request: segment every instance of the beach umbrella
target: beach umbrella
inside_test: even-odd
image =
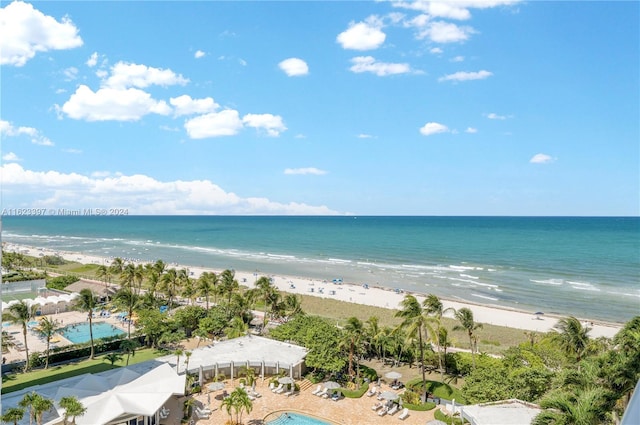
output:
[[[400,396],[396,393],[391,391],[385,391],[381,393],[380,397],[386,400],[397,400],[399,397]]]
[[[402,377],[402,374],[396,371],[390,371],[385,374],[385,377],[389,379],[393,379],[396,380]]]
[[[329,390],[334,389],[340,388],[341,386],[340,384],[334,381],[328,381],[324,383],[324,387]]]
[[[291,378],[292,377],[286,376],[278,379],[278,382],[282,384],[291,384],[295,381]]]
[[[206,387],[211,391],[218,391],[224,388],[225,387],[225,383],[223,382],[214,382],[210,384]]]

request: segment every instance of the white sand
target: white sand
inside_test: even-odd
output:
[[[298,277],[272,275],[273,283],[281,291],[290,293],[301,294],[333,299],[365,305],[394,309],[398,309],[405,294],[378,287],[370,287],[366,289],[362,286],[346,283],[338,285],[331,282]],[[544,332],[550,331],[557,322],[560,317],[546,314],[538,317],[531,312],[527,312],[477,304],[441,299],[445,309],[450,308],[456,309],[467,307],[473,311],[475,322],[496,325],[531,331]],[[5,250],[19,252],[36,257],[43,255],[59,255],[68,260],[88,264],[110,265],[110,259],[101,257],[68,252],[55,252],[37,248],[5,244]],[[602,336],[613,337],[622,326],[618,324],[581,319],[592,328],[590,334],[594,338]],[[241,284],[252,287],[256,277],[253,272],[236,271],[235,276]],[[186,268],[192,273],[192,277],[197,278],[203,271],[213,271],[217,273],[222,271],[196,267],[180,266],[172,263],[171,267]],[[425,296],[421,294],[413,294],[421,303]],[[452,317],[452,312],[445,316]]]

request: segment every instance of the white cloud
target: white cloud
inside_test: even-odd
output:
[[[418,33],[418,38],[421,39],[427,37],[432,41],[438,43],[446,43],[461,42],[467,40],[471,34],[476,32],[470,27],[466,26],[462,27],[452,23],[440,21],[429,22],[427,26]]]
[[[54,143],[48,138],[35,128],[22,126],[16,127],[8,121],[0,120],[0,135],[4,135],[5,137],[9,137],[28,136],[33,144],[44,146],[54,146]]]
[[[464,56],[456,56],[451,59],[451,62],[463,62],[465,60]]]
[[[438,47],[434,47],[429,50],[430,53],[435,54],[442,54],[443,52],[443,50],[442,49]]]
[[[348,29],[338,35],[336,40],[345,49],[358,50],[362,51],[376,49],[382,45],[386,39],[386,35],[381,29],[381,23],[376,17],[371,17],[365,22],[358,22],[360,23],[351,22]]]
[[[62,72],[65,76],[65,80],[68,81],[75,80],[79,71],[76,67],[69,67]]]
[[[311,167],[307,167],[309,168],[288,168],[284,170],[284,174],[289,175],[323,175],[327,173],[326,171],[317,168]]]
[[[153,85],[157,85],[165,87],[173,85],[185,85],[190,81],[181,75],[175,73],[169,69],[161,69],[138,64],[132,64],[123,62],[119,62],[111,68],[111,74],[102,86],[121,89],[131,87],[144,88]]]
[[[449,132],[449,128],[445,125],[435,122],[429,122],[424,125],[424,126],[420,128],[420,133],[426,136],[434,135],[435,134]]]
[[[198,59],[203,57],[207,54],[205,52],[201,50],[197,50],[194,55],[195,58]]]
[[[309,69],[307,64],[304,60],[297,58],[289,58],[282,61],[278,64],[279,68],[283,71],[289,76],[301,76],[309,74]]]
[[[130,214],[147,215],[184,215],[217,214],[235,215],[334,215],[338,213],[325,206],[314,206],[296,202],[282,203],[272,201],[266,198],[250,197],[244,198],[223,189],[209,180],[173,181],[164,182],[145,175],[132,175],[112,174],[104,171],[93,173],[90,177],[75,173],[68,174],[55,171],[38,171],[26,170],[18,164],[13,163],[0,166],[0,172],[3,176],[3,184],[5,188],[18,190],[23,194],[28,193],[32,198],[30,203],[57,210],[63,208],[73,209],[94,208],[127,208]],[[11,190],[7,190],[4,199],[5,206],[13,202],[10,196]]]
[[[538,153],[531,158],[529,162],[531,163],[538,164],[544,164],[549,163],[554,161],[555,159],[548,155],[543,153]]]
[[[362,139],[366,139],[374,137],[372,135],[366,134],[360,133],[362,134],[358,134],[357,137]]]
[[[86,65],[89,67],[93,67],[97,65],[98,56],[97,52],[94,52],[89,58],[86,62]]]
[[[495,113],[489,113],[487,114],[484,115],[489,119],[496,120],[505,120],[507,117],[503,115],[499,115]]]
[[[465,81],[486,79],[494,74],[486,70],[482,70],[477,72],[457,72],[453,74],[446,75],[438,79],[439,82],[448,81]]]
[[[270,114],[247,114],[243,117],[242,121],[246,126],[264,130],[268,136],[274,137],[279,136],[281,132],[286,131],[287,129],[283,122],[282,117]]]
[[[199,139],[226,136],[231,136],[236,134],[243,128],[243,124],[239,117],[238,111],[228,109],[218,112],[214,112],[192,118],[186,121],[184,126],[190,138],[195,139]]]
[[[45,15],[30,4],[19,1],[15,1],[0,9],[0,61],[0,65],[11,65],[19,67],[25,65],[27,61],[33,58],[37,52],[46,52],[52,50],[65,50],[82,46],[83,42],[76,27],[68,17],[64,17],[59,21],[52,17]]]
[[[177,116],[197,114],[202,114],[215,111],[221,106],[215,102],[213,98],[209,97],[200,99],[193,99],[188,95],[183,95],[175,98],[170,98],[169,102],[174,108],[174,115]]]
[[[419,0],[409,1],[396,1],[392,2],[393,6],[406,9],[421,11],[429,14],[435,17],[463,20],[468,20],[471,16],[469,9],[476,8],[480,9],[491,8],[501,6],[511,5],[519,2],[521,0],[456,0],[451,2]]]
[[[478,131],[477,129],[472,127],[468,127],[465,131],[466,133],[473,134],[477,133]]]
[[[240,59],[239,57],[238,62],[241,66],[247,66],[247,61],[241,58]]]
[[[106,121],[110,120],[121,121],[135,121],[150,113],[165,115],[171,114],[171,108],[163,101],[154,100],[150,94],[135,88],[122,89],[118,88],[102,88],[95,92],[85,85],[80,85],[61,109],[66,115],[73,119],[92,121]]]
[[[17,162],[22,160],[13,152],[8,152],[8,153],[2,156],[2,160],[8,162]]]
[[[65,148],[67,149],[63,149],[63,152],[74,154],[81,154],[82,152],[82,150],[71,148]]]
[[[373,73],[378,76],[384,76],[408,73],[412,72],[410,65],[405,63],[393,63],[377,62],[373,56],[359,56],[351,59],[352,65],[349,69],[355,73],[361,73],[368,72]]]

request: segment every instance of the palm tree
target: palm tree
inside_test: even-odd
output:
[[[248,325],[243,321],[241,317],[234,316],[231,321],[229,325],[225,330],[225,333],[228,338],[231,339],[246,335],[248,329]]]
[[[179,373],[179,360],[181,355],[184,354],[184,350],[181,348],[177,348],[174,352],[173,354],[175,354],[177,358],[176,363],[176,373]]]
[[[468,308],[464,307],[455,312],[454,317],[460,322],[458,325],[454,326],[453,330],[462,330],[466,331],[469,338],[472,357],[472,365],[475,370],[475,353],[476,345],[474,342],[476,341],[475,336],[475,331],[483,327],[482,323],[477,323],[474,321],[473,312]]]
[[[109,268],[112,275],[117,276],[120,278],[124,270],[125,266],[125,264],[122,258],[118,257],[116,257],[112,262]]]
[[[185,351],[185,359],[186,357],[185,364],[185,371],[188,375],[189,364],[190,358],[192,355],[192,351]]]
[[[117,353],[113,352],[109,353],[104,356],[104,359],[110,362],[111,366],[114,366],[115,362],[122,360],[122,356]]]
[[[13,423],[14,425],[18,425],[18,422],[22,420],[24,416],[24,410],[16,407],[12,407],[5,410],[0,419],[6,423]]]
[[[76,417],[84,415],[87,409],[83,405],[75,396],[68,396],[66,397],[62,397],[59,402],[59,406],[65,409],[63,420],[63,424],[67,425],[68,418],[71,417],[72,419],[71,425],[75,425],[75,421]]]
[[[133,339],[126,339],[128,340],[123,340],[120,345],[120,350],[127,355],[126,362],[126,366],[128,366],[130,358],[135,356],[136,349],[139,345],[137,340]]]
[[[442,353],[442,342],[440,338],[442,327],[442,317],[445,312],[449,310],[454,311],[453,309],[444,309],[443,304],[439,298],[435,295],[429,294],[423,302],[423,306],[427,314],[434,317],[436,326],[435,332],[439,366],[441,377],[441,381],[444,382],[444,365]]]
[[[29,424],[32,425],[33,421],[35,417],[34,403],[38,395],[34,390],[30,393],[26,393],[23,397],[18,404],[22,409],[28,409],[29,413]]]
[[[301,300],[299,296],[295,294],[287,294],[284,298],[283,304],[284,304],[286,319],[287,321],[291,318],[304,313],[302,309]]]
[[[92,324],[93,315],[93,311],[97,304],[97,298],[90,289],[86,288],[79,291],[79,297],[76,298],[74,307],[78,310],[87,313],[89,324],[90,343],[91,347],[90,354],[90,359],[94,359],[94,344]]]
[[[3,319],[8,320],[13,323],[21,326],[23,334],[25,351],[25,362],[24,371],[26,372],[29,368],[29,354],[27,338],[27,333],[28,323],[36,316],[37,305],[30,306],[25,300],[21,300],[7,308],[8,312]]]
[[[272,286],[270,279],[265,276],[261,276],[255,283],[255,285],[263,299],[264,303],[264,310],[263,323],[261,333],[263,332],[266,327],[267,315],[267,311],[269,304],[269,300],[271,297],[273,292],[278,290]]]
[[[141,299],[140,295],[136,293],[130,288],[123,287],[114,295],[113,300],[114,304],[120,308],[124,309],[127,311],[129,319],[128,322],[128,339],[131,339],[131,328],[132,318],[135,310],[139,307],[141,303]]]
[[[341,341],[341,345],[346,347],[348,351],[348,373],[351,379],[354,380],[354,373],[353,366],[354,356],[360,351],[364,328],[363,324],[357,317],[349,317],[343,329],[343,337]]]
[[[235,271],[227,269],[222,272],[220,279],[220,283],[219,287],[223,295],[227,296],[227,317],[229,317],[229,309],[231,301],[232,296],[235,291],[239,289],[239,285],[235,277]]]
[[[60,324],[57,320],[48,317],[44,317],[40,322],[40,331],[46,339],[46,352],[45,369],[48,369],[49,362],[50,346],[50,341],[53,336],[58,329]]]
[[[544,410],[534,418],[532,425],[599,425],[608,422],[609,413],[612,407],[608,401],[605,389],[597,387],[583,390],[568,392],[558,392],[550,394],[541,400],[540,405]]]
[[[580,321],[571,315],[570,317],[560,319],[554,327],[552,338],[558,343],[568,356],[574,356],[577,363],[579,363],[585,353],[589,343],[589,338],[588,334],[591,328],[587,327],[583,327]]]
[[[219,281],[218,276],[213,272],[203,272],[198,279],[196,289],[198,294],[205,297],[206,303],[206,309],[209,310],[209,296],[215,292],[215,288]]]
[[[233,420],[232,414],[232,410],[235,412],[236,416],[235,424],[241,424],[242,414],[245,410],[248,414],[252,411],[253,405],[246,392],[244,389],[238,387],[228,397],[223,400],[222,405],[225,409],[232,420]]]
[[[135,280],[136,272],[136,266],[132,263],[128,263],[123,269],[120,275],[120,279],[121,285],[126,288],[133,289]]]
[[[37,425],[42,425],[44,412],[45,413],[54,407],[53,400],[45,397],[38,395],[34,399],[32,405],[35,415]]]
[[[413,295],[406,295],[401,304],[402,309],[395,314],[395,316],[403,319],[398,328],[405,331],[408,339],[415,339],[416,335],[418,339],[420,358],[420,365],[422,372],[422,400],[426,401],[427,390],[426,389],[426,374],[424,366],[424,353],[423,330],[428,330],[433,333],[429,324],[432,319],[428,317],[418,301]]]
[[[163,286],[164,292],[168,298],[168,304],[171,309],[173,298],[176,294],[176,290],[179,285],[178,271],[174,268],[168,270],[162,275],[161,282]]]
[[[104,282],[107,287],[111,281],[112,276],[112,272],[111,268],[106,266],[107,265],[101,265],[97,268],[96,273],[96,277]]]

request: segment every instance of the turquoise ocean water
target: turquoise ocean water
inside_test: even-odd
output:
[[[36,217],[4,216],[2,220],[2,240],[11,243],[111,257],[119,257],[147,261],[162,259],[167,262],[218,269],[230,268],[264,274],[282,274],[327,279],[341,278],[345,281],[434,294],[447,298],[519,309],[573,315],[586,318],[622,322],[640,313],[640,218],[434,217],[263,217],[214,216]]]

